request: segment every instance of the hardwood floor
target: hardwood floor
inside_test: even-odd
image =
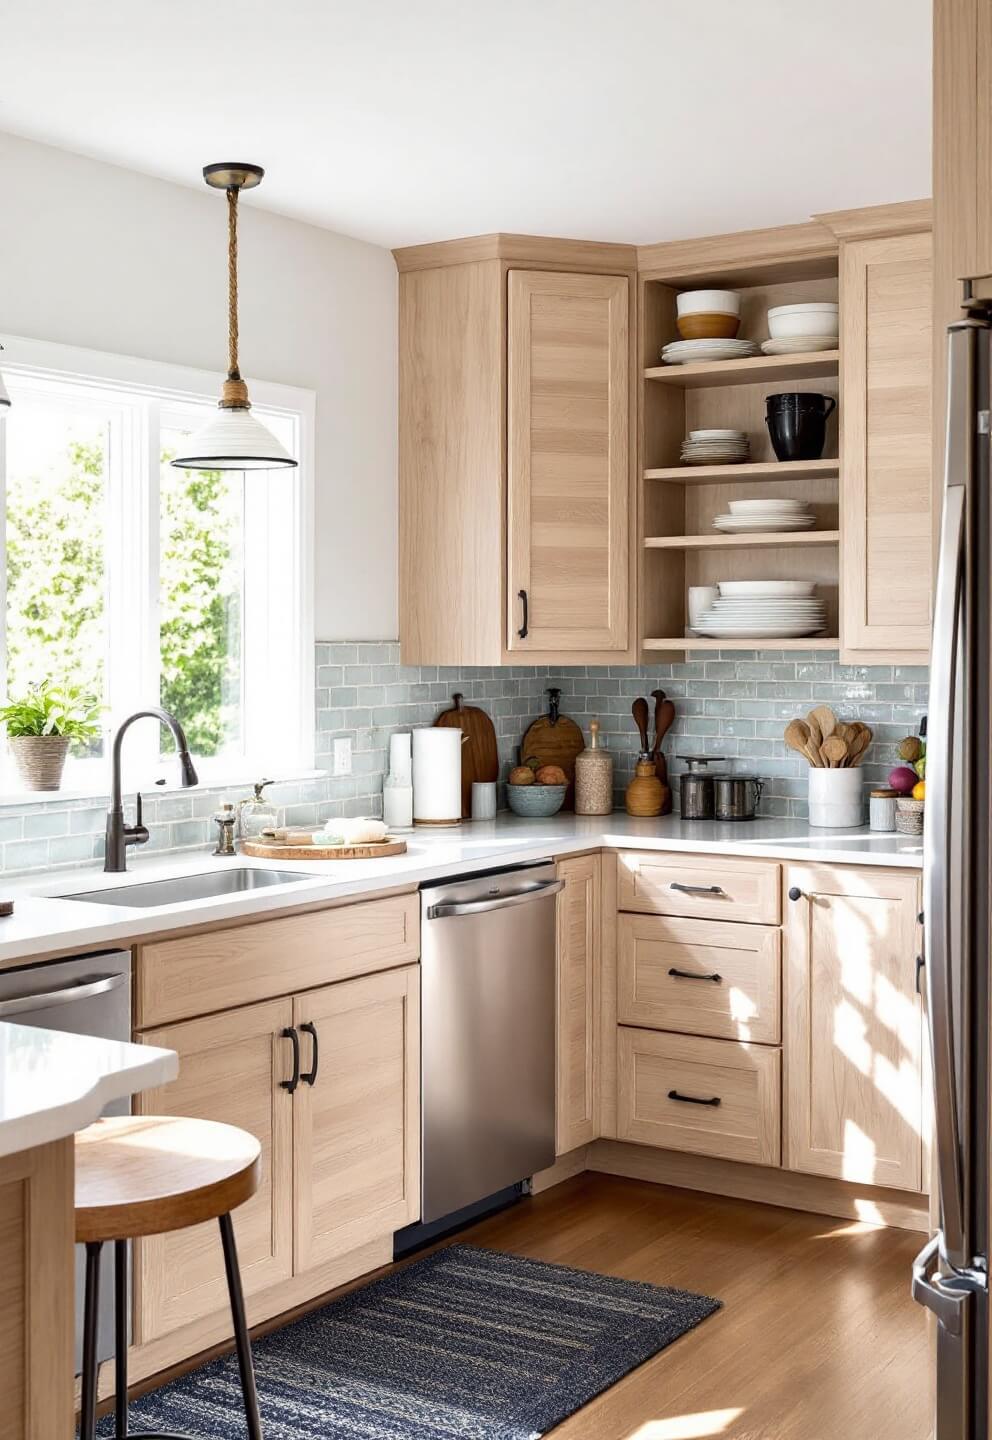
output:
[[[588,1173],[482,1223],[458,1238],[537,1258],[705,1293],[722,1300],[724,1309],[554,1430],[555,1440],[896,1440],[928,1440],[932,1432],[931,1365],[925,1314],[908,1295],[911,1262],[922,1242],[920,1234],[876,1227]]]
[[[457,1239],[562,1264],[705,1293],[723,1301],[722,1310],[551,1432],[556,1440],[915,1440],[931,1440],[931,1362],[925,1313],[909,1299],[910,1263],[923,1242],[920,1233],[871,1226],[588,1172],[462,1232]],[[192,1366],[187,1364],[133,1388],[133,1396]],[[278,1327],[300,1311],[258,1328],[257,1335]]]

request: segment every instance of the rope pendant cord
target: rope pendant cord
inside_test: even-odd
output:
[[[239,185],[230,185],[226,191],[228,206],[228,284],[229,290],[228,329],[229,362],[227,379],[224,383],[220,408],[250,408],[247,387],[240,376],[238,351],[239,331],[238,313],[237,228]]]

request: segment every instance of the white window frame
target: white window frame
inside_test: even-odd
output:
[[[124,416],[112,437],[108,469],[107,545],[108,567],[107,618],[109,698],[104,759],[77,764],[67,794],[105,794],[109,787],[109,736],[130,712],[159,702],[159,420],[173,410],[203,409],[203,419],[216,404],[223,375],[164,363],[6,335],[1,365],[8,379],[58,381],[84,397],[95,389],[103,401],[119,392]],[[196,761],[202,784],[213,785],[302,776],[313,772],[315,745],[314,688],[314,500],[313,464],[315,397],[311,390],[251,379],[253,406],[291,424],[297,469],[271,472],[264,508],[255,501],[245,525],[245,629],[251,634],[243,661],[245,754]],[[159,747],[172,744],[149,724],[134,727],[127,740],[127,788],[166,776],[166,789],[178,782],[169,765],[163,771]],[[268,536],[279,527],[284,554],[292,554],[292,584],[269,563]],[[16,776],[7,764],[0,765],[0,791],[5,797],[19,790]],[[4,420],[0,417],[0,505],[5,506]],[[0,593],[6,594],[6,553],[0,542]],[[0,646],[5,655],[6,605],[0,606]],[[0,668],[0,695],[6,684],[5,665]],[[139,603],[121,604],[122,590]],[[138,485],[125,483],[128,474],[141,476]],[[246,483],[253,484],[264,472],[251,472]]]

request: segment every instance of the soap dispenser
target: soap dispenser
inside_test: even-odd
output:
[[[264,789],[275,782],[271,780],[264,780],[253,785],[253,797],[240,802],[238,809],[238,827],[239,835],[242,840],[258,840],[263,830],[275,829],[278,824],[278,813],[276,807],[262,797]]]

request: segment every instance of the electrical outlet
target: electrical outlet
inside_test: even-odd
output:
[[[349,776],[352,772],[352,741],[350,737],[336,738],[333,744],[333,776]]]

